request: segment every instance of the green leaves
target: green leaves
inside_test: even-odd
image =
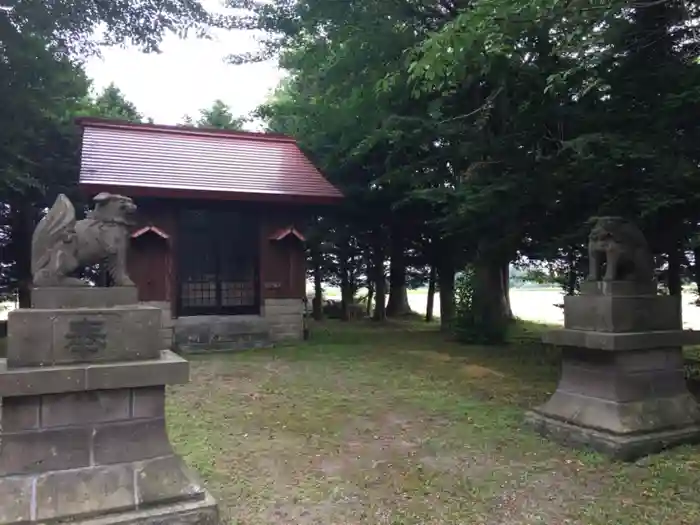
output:
[[[215,100],[211,107],[200,111],[200,117],[196,124],[198,127],[209,127],[221,129],[236,130],[242,130],[245,122],[245,118],[233,116],[230,107],[221,100]]]
[[[149,0],[115,0],[108,2],[97,0],[59,1],[49,2],[41,0],[13,0],[3,14],[16,30],[24,34],[33,35],[47,42],[58,52],[81,56],[96,52],[100,44],[116,45],[133,44],[147,51],[157,51],[163,36],[170,32],[183,36],[193,33],[203,37],[211,26],[224,27],[228,22],[227,16],[211,14],[198,0],[168,0],[156,2]]]
[[[415,235],[437,239],[448,234],[483,250],[561,259],[577,251],[585,235],[585,219],[602,211],[640,217],[653,242],[664,230],[651,227],[653,217],[671,228],[681,216],[697,230],[700,187],[700,132],[695,124],[700,118],[700,70],[697,64],[697,35],[686,22],[698,16],[698,7],[676,2],[627,3],[620,0],[479,0],[467,3],[406,0],[399,2],[309,0],[299,2],[277,0],[249,13],[256,27],[273,32],[266,49],[276,48],[291,76],[263,112],[272,129],[293,134],[323,171],[349,194],[348,207],[366,210],[361,220],[384,225],[411,223]]]

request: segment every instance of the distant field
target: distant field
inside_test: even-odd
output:
[[[563,324],[563,310],[556,305],[563,303],[563,296],[561,290],[554,288],[524,288],[512,288],[510,293],[511,304],[514,315],[523,320],[553,324]],[[700,329],[700,308],[693,304],[695,297],[691,292],[683,293],[683,315],[685,328]],[[427,306],[427,289],[418,289],[409,291],[408,297],[412,310],[418,313],[425,314]],[[11,303],[0,304],[0,320],[6,319]],[[330,299],[340,299],[340,294],[338,289],[326,289],[326,297]],[[434,312],[436,316],[439,312],[439,294],[436,294]]]
[[[511,306],[515,316],[524,320],[549,324],[558,324],[563,325],[563,309],[556,306],[563,303],[563,294],[558,288],[524,288],[511,288],[510,293]],[[686,329],[700,329],[700,307],[695,306],[693,302],[695,298],[694,293],[684,292],[682,305],[683,309],[684,325]],[[418,289],[409,291],[408,296],[409,303],[415,312],[425,314],[427,306],[427,289]],[[333,299],[340,299],[339,290],[327,290],[327,297]],[[436,293],[434,311],[435,316],[439,315],[439,294]]]
[[[0,321],[6,320],[7,318],[8,312],[14,307],[14,303],[0,303]]]

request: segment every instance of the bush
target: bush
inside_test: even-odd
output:
[[[324,317],[331,319],[342,319],[342,305],[341,301],[333,300],[328,300],[324,303],[323,310]],[[348,312],[350,320],[364,317],[365,313],[365,306],[357,303],[352,303],[348,305]]]

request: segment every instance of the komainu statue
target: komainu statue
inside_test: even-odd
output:
[[[126,267],[126,258],[129,240],[129,230],[137,207],[130,197],[105,193],[100,193],[94,197],[95,208],[87,214],[85,219],[76,222],[74,206],[64,194],[59,195],[46,216],[41,219],[34,232],[32,240],[32,266],[33,284],[38,287],[55,286],[88,285],[87,282],[73,276],[75,272],[97,263],[104,263],[115,286],[130,286],[134,284],[127,274]]]
[[[598,217],[589,237],[588,249],[589,253],[589,271],[588,280],[597,281],[597,280],[612,281],[616,280],[642,282],[651,282],[654,278],[654,261],[645,237],[638,227],[628,220],[621,217],[609,216],[607,217]],[[605,274],[601,272],[605,265]]]

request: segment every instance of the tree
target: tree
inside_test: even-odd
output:
[[[227,19],[207,13],[199,1],[167,0],[160,2],[100,2],[93,0],[42,2],[31,0],[18,0],[0,8],[0,74],[4,80],[0,88],[0,173],[0,215],[2,219],[0,280],[5,288],[20,285],[20,305],[26,306],[28,300],[30,239],[34,224],[58,192],[73,193],[77,181],[79,141],[73,117],[86,114],[141,120],[140,116],[115,87],[111,86],[100,96],[97,105],[88,96],[88,82],[82,69],[80,59],[97,52],[102,43],[120,44],[131,43],[146,51],[156,50],[164,35],[171,31],[181,35],[193,30],[201,36],[210,25],[227,25]]]
[[[139,122],[143,120],[143,116],[138,111],[135,105],[126,99],[123,93],[114,83],[110,83],[94,100],[86,109],[88,113],[92,113],[104,117],[126,120],[130,122]]]
[[[320,168],[347,193],[347,209],[341,214],[344,227],[377,255],[390,252],[391,310],[402,310],[407,266],[437,265],[443,323],[454,309],[451,290],[456,270],[467,267],[470,278],[469,318],[491,336],[502,335],[511,316],[508,293],[508,264],[519,259],[551,263],[569,293],[575,293],[584,261],[589,216],[618,213],[638,219],[659,256],[670,292],[677,293],[698,235],[698,129],[692,124],[700,115],[698,41],[694,27],[699,7],[678,1],[630,3],[614,0],[602,6],[567,2],[492,0],[469,3],[410,0],[395,2],[309,0],[301,4],[280,0],[263,4],[241,0],[231,4],[249,10],[238,25],[265,30],[270,35],[260,58],[279,52],[280,62],[291,74],[262,114],[274,128],[295,136]]]
[[[225,104],[222,100],[217,99],[210,108],[200,110],[200,117],[195,124],[199,127],[209,127],[221,129],[237,130],[238,131],[242,130],[246,120],[242,117],[234,117],[229,106]]]
[[[348,208],[363,211],[356,219],[374,250],[384,252],[385,243],[391,248],[382,257],[390,256],[390,289],[387,315],[402,315],[410,311],[406,294],[407,254],[412,248],[413,240],[410,234],[426,221],[407,206],[392,208],[409,185],[393,181],[393,171],[406,169],[406,160],[424,154],[424,148],[432,139],[425,128],[419,130],[424,133],[416,137],[414,118],[394,119],[395,114],[418,112],[407,88],[396,83],[398,97],[394,100],[375,91],[375,84],[384,78],[387,68],[399,68],[404,48],[416,40],[409,28],[398,27],[386,15],[392,12],[383,5],[354,2],[366,9],[357,9],[349,20],[346,10],[327,3],[315,2],[318,18],[305,21],[310,27],[325,26],[317,41],[307,40],[295,42],[297,35],[288,30],[281,38],[289,42],[282,55],[281,63],[293,73],[281,87],[276,103],[267,112],[274,120],[273,128],[295,136],[327,175],[348,195]],[[261,15],[260,25],[285,31],[291,16],[281,7],[274,17]],[[410,135],[410,140],[396,148],[391,147],[401,139],[400,133]],[[377,292],[382,293],[384,276],[377,274]],[[345,217],[352,218],[352,211],[346,210]],[[389,120],[395,129],[384,125]],[[384,265],[374,264],[375,269]]]
[[[18,287],[20,306],[29,306],[31,236],[35,225],[41,216],[42,210],[51,205],[59,193],[65,193],[80,206],[83,197],[77,192],[77,177],[79,170],[80,133],[73,120],[79,116],[95,116],[140,121],[140,115],[133,104],[126,100],[115,86],[111,85],[94,99],[88,95],[89,84],[81,70],[62,59],[55,66],[57,72],[47,78],[59,81],[51,93],[56,103],[44,105],[42,113],[25,132],[28,142],[24,144],[8,140],[5,144],[16,145],[11,155],[5,156],[5,168],[10,176],[3,178],[0,184],[0,199],[4,228],[0,240],[3,249],[0,264],[0,284],[6,292]],[[65,78],[60,77],[59,72],[66,74]]]
[[[96,0],[60,0],[52,2],[45,2],[30,0],[15,0],[12,4],[3,7],[0,19],[0,41],[5,42],[10,33],[35,36],[43,41],[55,51],[62,54],[83,55],[97,52],[100,45],[117,45],[132,44],[146,51],[157,51],[164,35],[171,32],[183,37],[192,32],[199,36],[205,36],[210,27],[228,25],[227,17],[211,14],[199,0],[165,0],[157,2],[103,2]]]

